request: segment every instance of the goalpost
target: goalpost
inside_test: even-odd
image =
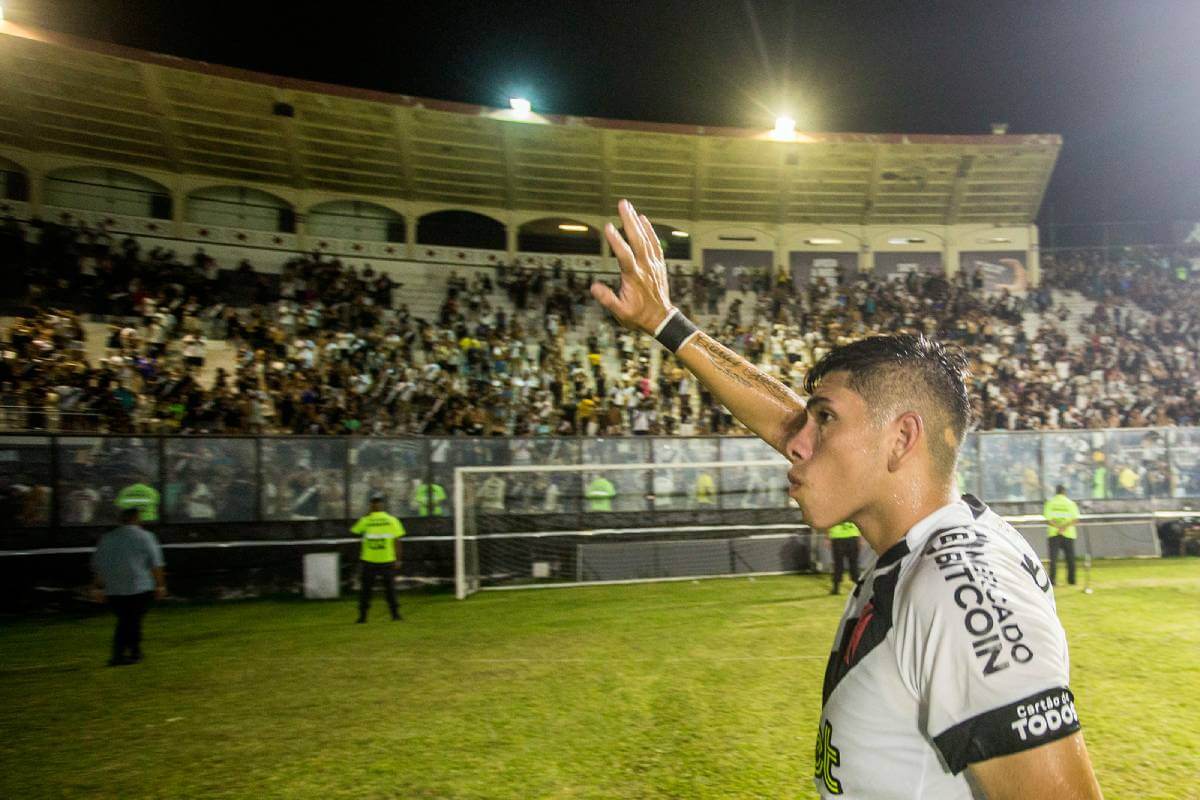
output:
[[[786,460],[781,457],[767,460],[653,463],[487,466],[457,467],[453,474],[455,594],[460,600],[481,589],[537,588],[783,574],[802,571],[812,565],[812,533],[787,495]]]

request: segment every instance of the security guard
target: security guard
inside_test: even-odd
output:
[[[443,503],[447,497],[445,489],[438,483],[426,483],[418,480],[413,490],[409,505],[420,517],[441,516],[445,514]]]
[[[1056,583],[1057,555],[1060,549],[1067,563],[1067,576],[1069,585],[1076,585],[1075,542],[1077,536],[1076,525],[1080,515],[1078,505],[1066,496],[1065,485],[1057,484],[1054,496],[1045,502],[1043,514],[1048,523],[1047,530],[1049,558],[1049,578],[1052,585]]]
[[[1095,465],[1092,476],[1092,499],[1108,499],[1110,495],[1108,484],[1108,471],[1105,465],[1105,456],[1103,452],[1095,451],[1093,454],[1093,461]]]
[[[612,500],[617,493],[612,483],[597,472],[586,487],[585,496],[588,502],[588,510],[595,512],[612,512]]]
[[[857,583],[859,575],[858,566],[860,531],[853,522],[846,521],[830,528],[828,532],[832,547],[833,565],[833,571],[832,586],[830,594],[838,594],[843,573],[843,563],[848,570],[853,584]]]
[[[119,491],[115,499],[115,504],[118,510],[122,512],[129,509],[137,509],[139,513],[139,520],[144,523],[158,522],[159,492],[139,479]]]
[[[401,548],[396,540],[405,535],[405,529],[398,519],[384,511],[384,497],[382,493],[373,493],[370,497],[370,512],[355,523],[350,532],[362,536],[359,609],[358,624],[365,623],[376,577],[384,580],[385,594],[393,622],[401,619],[395,593],[394,576]]]
[[[693,489],[697,505],[715,506],[717,502],[717,493],[715,481],[713,475],[706,471],[698,475]]]

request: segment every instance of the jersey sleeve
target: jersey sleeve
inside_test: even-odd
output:
[[[897,656],[902,679],[919,700],[921,730],[939,754],[947,769],[956,775],[971,764],[1037,747],[1075,733],[1080,727],[1068,681],[1069,668],[1065,635],[1049,600],[1033,575],[1022,568],[1019,556],[998,558],[995,552],[972,547],[972,531],[953,531],[934,536],[913,566],[906,591],[899,593],[896,609]]]
[[[366,530],[367,526],[366,517],[360,517],[351,528],[351,533],[360,535]]]
[[[406,531],[402,523],[397,518],[393,517],[391,519],[391,527],[394,538],[401,538],[406,535]]]

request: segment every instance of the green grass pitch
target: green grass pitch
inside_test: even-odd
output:
[[[0,631],[0,733],[3,743],[0,798],[180,798],[320,799],[341,798],[811,798],[812,751],[824,663],[844,597],[829,597],[824,576],[782,577],[479,594],[462,603],[443,593],[402,593],[405,623],[389,623],[380,596],[369,624],[356,626],[354,601],[269,600],[159,607],[147,618],[146,663],[113,670],[102,666],[111,631],[111,618],[6,621]],[[1101,562],[1093,573],[1094,595],[1065,588],[1058,599],[1072,648],[1072,681],[1100,782],[1109,798],[1200,798],[1200,560]]]

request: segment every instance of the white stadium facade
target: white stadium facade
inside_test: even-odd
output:
[[[522,251],[523,236],[562,235],[561,224],[575,229],[567,264],[595,271],[616,271],[600,229],[614,218],[617,199],[630,198],[678,246],[670,253],[698,268],[713,258],[791,270],[800,281],[833,266],[888,275],[913,269],[953,274],[973,260],[1012,260],[1036,283],[1039,242],[1034,222],[1062,143],[1058,135],[936,135],[813,133],[644,123],[498,109],[307,82],[185,60],[3,23],[0,39],[0,174],[7,176],[0,197],[0,215],[103,223],[113,232],[202,244],[217,258],[253,247],[257,269],[270,271],[298,250],[367,259],[378,269],[413,275],[413,262],[486,265],[499,259],[534,265],[562,255]],[[469,212],[497,231],[486,248],[422,232],[446,212]]]

